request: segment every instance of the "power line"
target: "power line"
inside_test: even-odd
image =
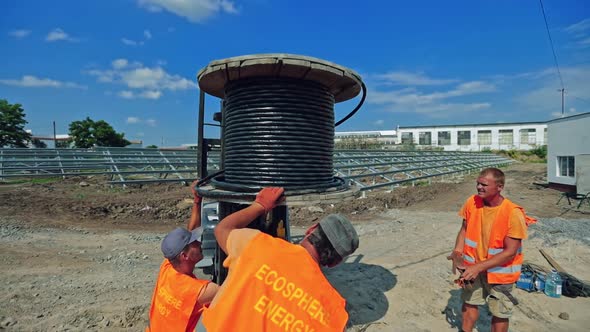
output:
[[[578,100],[586,102],[586,103],[590,104],[590,100],[588,100],[584,98],[582,98],[569,94],[571,96]]]
[[[558,63],[557,58],[552,39],[548,25],[546,16],[542,0],[539,0],[542,11],[543,16],[547,32],[551,47],[553,54],[554,60],[557,70],[561,85],[561,89],[564,90],[564,85],[560,70]]]

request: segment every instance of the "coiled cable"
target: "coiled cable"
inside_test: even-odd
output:
[[[333,176],[334,118],[334,97],[325,86],[312,81],[283,78],[256,78],[234,81],[226,86],[224,129],[224,176],[215,177],[211,182],[213,186],[226,190],[239,191],[251,191],[268,186],[280,186],[293,193],[310,192],[318,192],[345,185],[344,181]]]

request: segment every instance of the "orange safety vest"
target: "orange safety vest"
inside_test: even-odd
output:
[[[465,237],[463,253],[463,261],[465,265],[472,265],[476,263],[478,241],[481,237],[481,227],[484,202],[479,196],[474,195],[467,200],[466,219],[467,227]],[[526,226],[536,222],[536,219],[527,216],[523,208],[504,198],[497,212],[491,231],[486,259],[488,259],[498,254],[504,250],[504,240],[508,233],[511,214],[514,209],[520,209],[525,217]],[[493,267],[487,270],[487,275],[488,283],[493,284],[508,284],[515,283],[519,278],[523,260],[522,247],[522,243],[513,259],[499,266]]]
[[[254,237],[241,254],[232,269],[231,283],[226,285],[214,307],[205,309],[203,316],[203,324],[208,332],[251,331],[305,331],[309,332],[332,331],[343,332],[349,316],[345,309],[345,301],[326,279],[317,263],[302,246],[292,244],[264,233],[260,233]]]
[[[158,278],[152,299],[151,307],[149,312],[150,326],[145,330],[149,332],[172,331],[194,331],[204,307],[196,308],[198,295],[201,291],[210,281],[202,280],[196,278],[176,271],[168,259],[165,259],[161,266]]]

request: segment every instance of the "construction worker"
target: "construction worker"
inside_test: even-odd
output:
[[[334,267],[357,249],[359,241],[357,233],[351,223],[341,215],[330,215],[308,229],[300,245],[296,245],[253,229],[244,228],[252,221],[273,209],[283,193],[283,188],[264,188],[258,194],[253,204],[224,218],[215,228],[215,236],[220,247],[228,256],[223,265],[229,268],[228,276],[211,305],[203,313],[202,322],[207,332],[234,331],[343,331],[348,319],[344,299],[330,284],[321,271],[320,266]],[[200,323],[196,331],[200,331]]]
[[[152,299],[149,315],[150,322],[146,331],[156,332],[163,331],[193,331],[200,317],[204,307],[210,304],[218,290],[218,285],[210,281],[198,279],[193,273],[194,267],[203,257],[201,246],[202,229],[201,224],[201,198],[194,190],[197,181],[190,186],[194,196],[194,201],[190,218],[187,229],[177,228],[166,235],[161,244],[161,249],[165,258],[161,266]]]
[[[463,301],[462,310],[462,331],[472,331],[479,315],[478,306],[483,305],[487,302],[492,315],[491,332],[508,331],[509,321],[514,307],[518,302],[511,293],[520,275],[521,265],[523,261],[522,242],[527,236],[527,226],[537,221],[527,216],[522,208],[501,195],[505,182],[505,174],[497,168],[487,168],[482,170],[477,179],[477,194],[469,197],[459,212],[463,222],[456,239],[454,250],[448,258],[453,260],[453,274],[457,269],[462,273],[457,281],[463,288],[461,297]]]

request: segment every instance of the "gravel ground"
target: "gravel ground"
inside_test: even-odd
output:
[[[186,199],[190,194],[187,188],[164,185],[113,191],[89,180],[89,186],[80,187],[77,182],[70,180],[42,185],[0,186],[0,298],[0,329],[8,331],[143,331],[147,322],[147,313],[158,269],[162,259],[159,245],[164,235],[175,227],[185,225],[190,212]],[[461,223],[456,213],[467,196],[474,193],[474,174],[459,183],[428,187],[403,188],[333,205],[325,205],[293,211],[293,234],[302,234],[305,226],[327,213],[343,211],[353,220],[361,239],[359,250],[343,264],[326,272],[327,277],[346,299],[350,318],[348,331],[456,331],[460,323],[460,291],[454,284],[447,257]],[[567,203],[556,205],[560,193],[534,185],[546,170],[540,164],[516,164],[507,169],[507,195],[540,220],[530,228],[530,239],[524,242],[525,259],[535,264],[549,266],[539,249],[543,249],[571,274],[583,280],[590,280],[590,222],[587,211],[574,211]],[[540,293],[528,293],[518,290],[515,294],[521,302],[511,321],[511,331],[587,331],[590,324],[590,302],[588,298],[550,298]],[[490,318],[484,309],[477,327],[478,331],[488,331]]]
[[[546,246],[553,246],[565,241],[573,240],[578,241],[582,244],[588,246],[590,245],[590,219],[582,219],[570,220],[557,217],[559,218],[540,218],[536,224],[531,225],[530,229],[530,239],[541,239]]]

